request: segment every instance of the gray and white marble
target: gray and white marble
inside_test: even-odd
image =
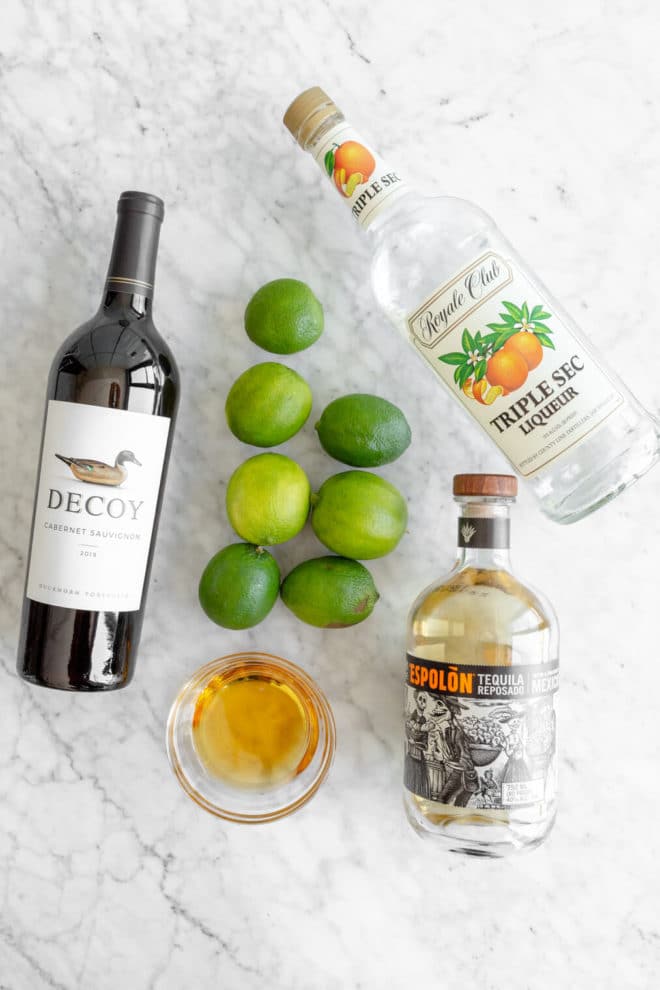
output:
[[[607,508],[574,527],[559,528],[541,516],[528,493],[522,492],[513,527],[518,570],[546,591],[558,610],[563,632],[562,806],[549,844],[514,862],[460,859],[422,843],[404,821],[400,798],[404,621],[412,597],[452,561],[454,529],[449,479],[454,471],[505,466],[376,311],[367,281],[368,250],[332,192],[280,124],[282,111],[301,88],[318,82],[421,188],[476,200],[487,208],[650,408],[660,406],[657,290],[660,138],[659,10],[651,0],[555,0],[551,3],[408,3],[155,0],[80,3],[3,0],[0,39],[0,217],[2,310],[0,636],[0,987],[7,990],[176,990],[192,987],[238,990],[398,990],[412,986],[520,990],[570,987],[636,990],[657,986],[660,951],[658,504],[659,469]],[[116,195],[124,188],[145,188],[166,199],[156,307],[157,322],[179,356],[184,395],[137,676],[130,689],[104,697],[71,696],[31,688],[16,679],[14,661],[45,379],[52,354],[63,337],[96,308],[109,251]],[[382,472],[404,489],[410,504],[410,532],[396,553],[372,566],[383,597],[371,621],[349,631],[321,631],[296,623],[280,603],[264,624],[248,633],[225,632],[209,623],[196,604],[196,581],[209,555],[232,538],[222,502],[228,474],[249,452],[224,427],[224,395],[237,373],[264,357],[242,331],[242,310],[256,286],[282,274],[307,279],[326,305],[327,329],[319,344],[290,360],[315,389],[315,412],[344,391],[375,390],[403,405],[416,440],[403,459]],[[339,745],[332,776],[312,804],[286,822],[257,828],[224,826],[187,800],[168,769],[163,726],[178,684],[207,659],[248,646],[271,650],[303,664],[327,691],[337,716]],[[318,448],[311,425],[284,448],[305,465],[315,485],[338,468]],[[320,550],[310,532],[277,554],[284,568]]]

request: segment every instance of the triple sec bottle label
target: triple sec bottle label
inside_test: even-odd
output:
[[[623,402],[623,398],[605,372],[595,362],[529,280],[509,261],[491,251],[478,258],[428,297],[407,320],[413,345],[504,453],[519,474],[528,479],[598,428]]]
[[[51,605],[91,611],[136,611],[140,606],[170,426],[168,418],[90,405],[50,400],[47,410],[26,594],[29,599]]]
[[[362,227],[368,227],[384,206],[393,203],[407,188],[397,172],[392,169],[374,150],[369,148],[349,124],[341,122],[325,134],[313,150],[313,156],[319,165],[326,173],[351,208],[353,216]]]
[[[407,655],[405,787],[419,798],[457,807],[501,809],[529,806],[551,801],[555,797],[557,770],[557,743],[555,701],[559,675],[558,660],[538,665],[503,666],[452,664]]]

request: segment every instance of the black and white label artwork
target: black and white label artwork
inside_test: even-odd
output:
[[[407,655],[408,674],[406,690],[404,783],[407,789],[420,798],[446,805],[486,809],[504,809],[532,805],[552,799],[556,788],[557,760],[555,699],[558,687],[559,667],[558,660],[538,665],[512,666],[493,666],[457,665]]]

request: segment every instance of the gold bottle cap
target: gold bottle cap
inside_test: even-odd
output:
[[[305,147],[307,141],[322,122],[329,117],[339,112],[338,108],[321,87],[315,86],[304,91],[291,103],[284,115],[283,122],[301,146]]]
[[[517,477],[509,475],[489,474],[460,474],[453,477],[453,495],[458,496],[512,497],[516,497],[518,488]]]

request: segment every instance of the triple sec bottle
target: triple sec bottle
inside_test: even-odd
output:
[[[576,325],[483,211],[469,202],[449,197],[423,198],[356,133],[324,91],[316,87],[301,94],[288,109],[283,120],[302,148],[310,152],[345,202],[358,225],[369,234],[372,244],[372,286],[384,313],[453,396],[497,444],[519,476],[529,481],[546,515],[563,524],[581,518],[621,492],[652,466],[659,454],[658,425],[581,334]]]
[[[459,475],[454,478],[454,496],[459,505],[458,559],[452,571],[421,593],[413,606],[408,620],[405,719],[404,801],[408,819],[419,834],[436,839],[452,851],[496,857],[534,847],[546,838],[554,821],[557,799],[557,740],[555,702],[559,676],[557,620],[547,600],[513,576],[509,555],[509,509],[517,493],[516,477],[496,475]]]
[[[55,356],[49,378],[18,655],[18,674],[34,684],[67,690],[98,691],[122,688],[133,676],[145,604],[149,574],[178,402],[179,378],[172,352],[154,326],[151,311],[160,228],[164,213],[163,202],[155,195],[130,191],[120,195],[113,249],[101,304],[96,314],[66,339]]]

